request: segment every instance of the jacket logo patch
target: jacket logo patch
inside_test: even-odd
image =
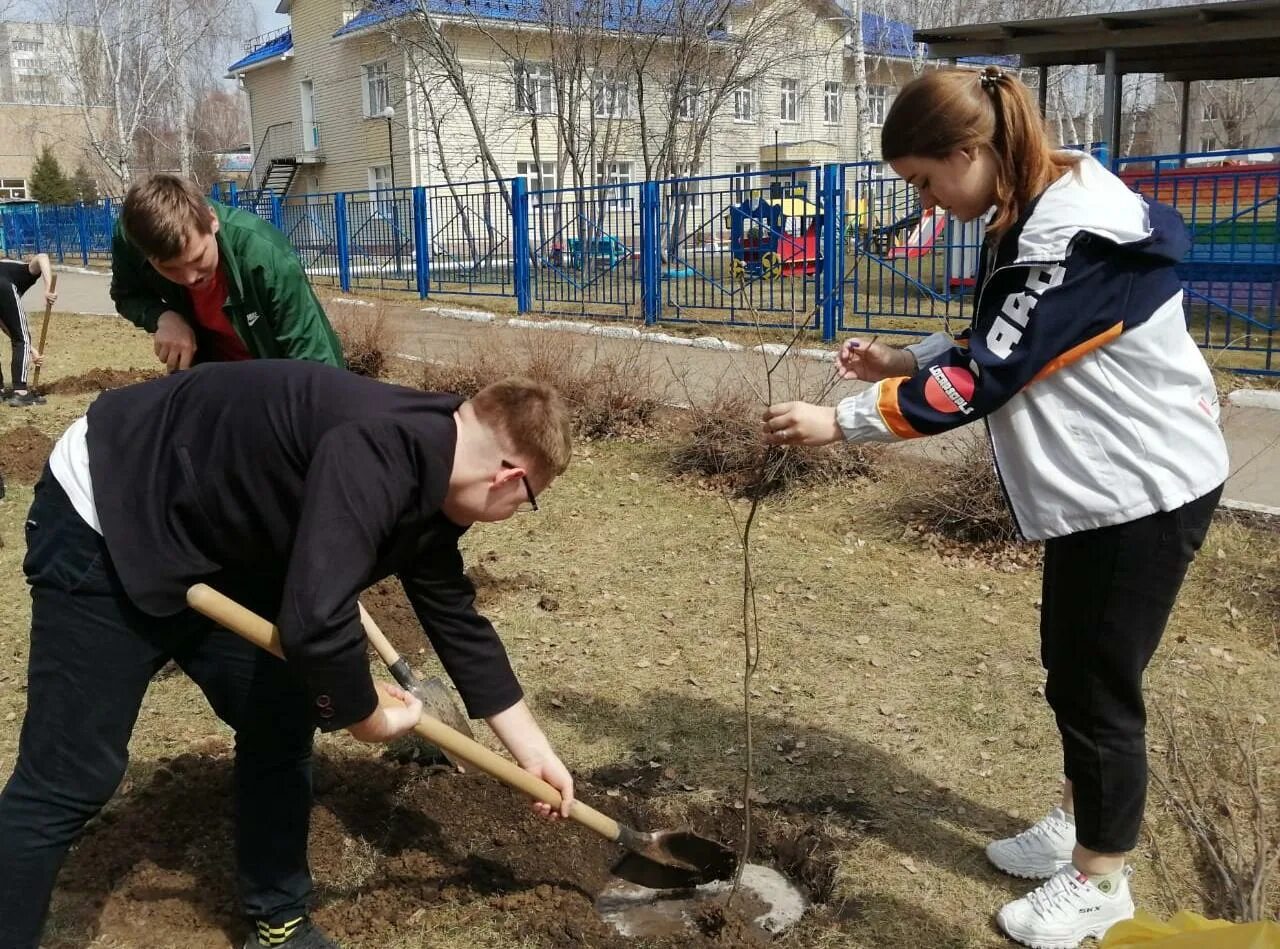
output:
[[[927,403],[936,411],[944,413],[960,412],[966,415],[971,414],[973,410],[970,404],[975,388],[974,375],[964,368],[951,366],[945,367],[934,365],[929,368],[930,378],[925,382],[924,393]]]
[[[1061,284],[1065,273],[1065,266],[1059,263],[1041,267],[1034,267],[1030,269],[1024,290],[1010,294],[1005,300],[1000,313],[995,319],[986,336],[987,347],[996,358],[1007,359],[1021,339],[1043,293]]]
[[[254,311],[247,314],[246,319],[249,326],[253,326],[261,316],[258,312]]]

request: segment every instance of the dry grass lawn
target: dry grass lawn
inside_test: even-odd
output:
[[[867,831],[838,855],[837,896],[846,906],[843,940],[821,945],[857,947],[972,947],[1005,945],[990,921],[996,907],[1027,888],[988,869],[981,846],[1041,815],[1057,795],[1061,754],[1043,692],[1037,644],[1038,572],[996,570],[978,559],[939,556],[891,519],[892,481],[817,487],[765,502],[757,527],[755,557],[764,643],[755,696],[759,793],[772,802],[849,801],[868,806]],[[538,715],[571,768],[584,771],[641,754],[659,756],[687,789],[662,801],[675,817],[691,801],[734,798],[742,770],[740,551],[724,496],[668,474],[669,444],[658,440],[585,443],[566,476],[540,499],[541,513],[478,529],[466,539],[466,555],[490,575],[481,597],[504,638]],[[1274,795],[1280,715],[1280,532],[1219,517],[1186,586],[1149,678],[1149,696],[1187,722],[1215,709],[1263,731]],[[11,483],[0,513],[0,781],[12,767],[22,709],[28,606],[21,575],[22,522],[31,486]],[[174,675],[153,686],[134,737],[132,769],[144,769],[221,728],[186,678]],[[117,318],[59,317],[46,380],[96,367],[153,367],[149,341]],[[1176,905],[1199,908],[1190,853],[1153,793],[1148,813],[1167,859],[1188,878],[1171,894],[1158,885],[1147,843],[1136,855],[1135,893],[1141,905],[1165,915]],[[89,396],[58,396],[38,410],[0,409],[0,436],[28,421],[53,437],[88,404]],[[486,919],[425,920],[432,946],[498,945]],[[418,665],[431,672],[434,659],[418,654]]]

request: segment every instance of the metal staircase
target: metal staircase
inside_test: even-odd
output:
[[[298,172],[299,164],[295,158],[276,158],[269,161],[260,187],[279,196],[286,196]]]
[[[286,197],[302,165],[320,165],[325,160],[319,151],[319,128],[314,122],[305,126],[307,133],[306,148],[300,146],[300,140],[295,130],[295,122],[289,121],[274,124],[268,127],[255,153],[254,161],[249,177],[249,188],[257,193],[258,199],[270,201],[271,196]]]

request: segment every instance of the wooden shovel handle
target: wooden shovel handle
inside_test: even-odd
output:
[[[398,652],[386,637],[363,605],[358,603],[360,619],[366,636],[384,663],[390,667],[400,660]]]
[[[46,302],[43,318],[38,349],[43,359],[52,306],[51,302]],[[38,384],[41,367],[38,363],[34,369],[31,384],[33,390]],[[56,292],[58,275],[54,272],[50,278],[49,293]]]
[[[561,805],[561,796],[555,788],[484,746],[425,713],[415,727],[415,732],[445,752],[497,780],[537,800],[557,808]],[[278,629],[271,623],[205,584],[197,584],[188,589],[187,600],[189,606],[233,632],[283,659]],[[615,843],[622,837],[623,829],[619,823],[576,799],[571,807],[570,818]],[[379,693],[380,703],[395,701]]]

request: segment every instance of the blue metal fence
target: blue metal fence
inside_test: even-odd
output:
[[[529,191],[523,178],[375,191],[279,196],[263,191],[216,190],[214,197],[268,219],[288,237],[312,280],[339,288],[512,297],[519,311],[660,323],[792,327],[808,325],[830,341],[840,332],[916,336],[939,329],[958,330],[969,318],[983,225],[950,220],[945,212],[922,208],[915,190],[878,162],[865,162],[746,173]],[[1133,189],[1179,208],[1192,234],[1193,250],[1181,267],[1191,331],[1225,369],[1280,374],[1280,289],[1279,156],[1260,150],[1123,158],[1112,164]],[[109,200],[53,208],[26,204],[0,206],[0,238],[10,254],[45,251],[61,260],[108,260],[119,203]]]

